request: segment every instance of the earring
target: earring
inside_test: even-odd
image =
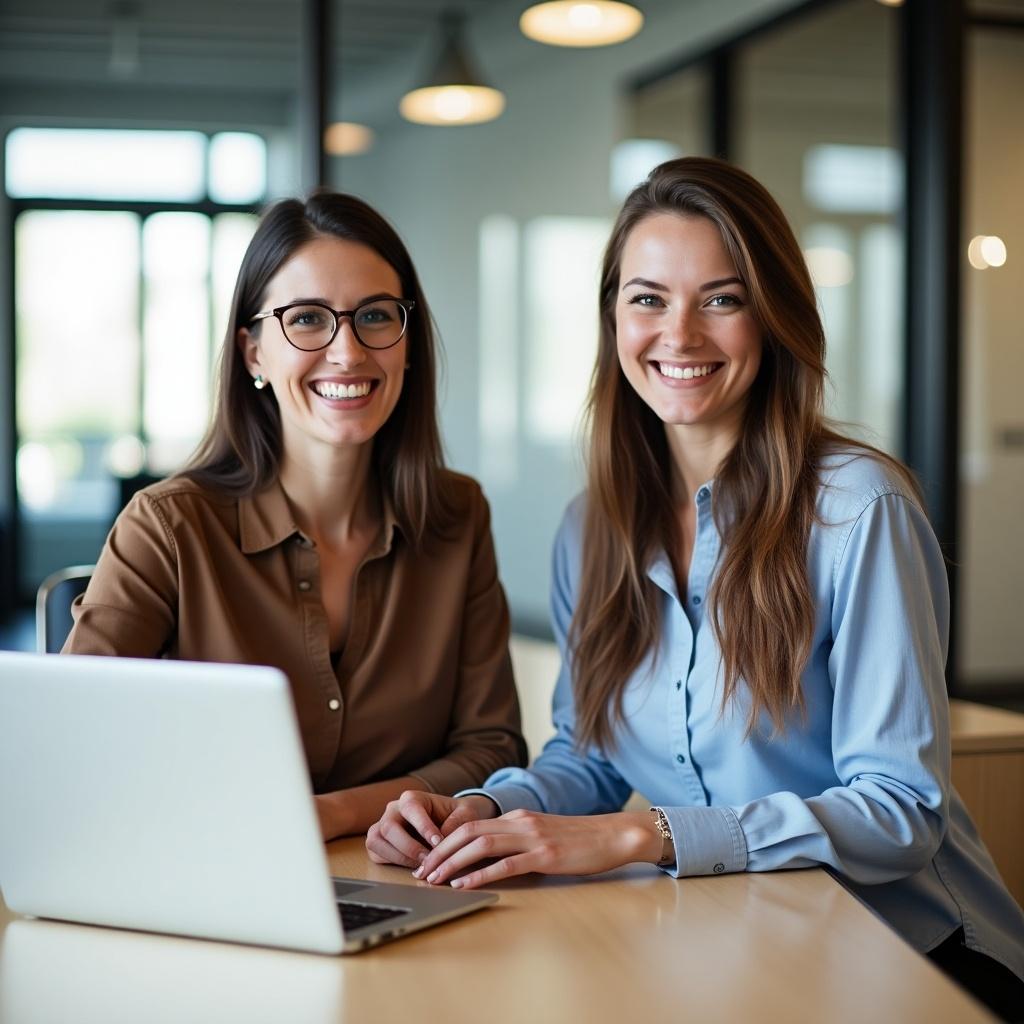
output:
[[[258,390],[262,390],[267,386],[267,382],[262,375],[257,375],[253,381],[254,387]]]

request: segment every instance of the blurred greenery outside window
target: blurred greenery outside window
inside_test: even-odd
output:
[[[217,352],[225,330],[235,276],[266,191],[266,144],[252,133],[17,128],[6,137],[4,179],[14,213],[17,482],[21,527],[21,585],[28,592],[52,569],[79,561],[92,561],[120,502],[120,479],[144,471],[163,476],[181,465],[199,441],[208,420]]]

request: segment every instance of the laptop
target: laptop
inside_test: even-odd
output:
[[[38,917],[331,954],[355,952],[484,907],[498,900],[495,894],[330,877],[287,678],[274,668],[174,661],[0,652],[0,891],[12,912]]]

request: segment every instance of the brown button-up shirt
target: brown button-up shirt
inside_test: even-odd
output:
[[[378,536],[356,574],[347,641],[336,665],[332,663],[316,547],[298,528],[278,483],[250,498],[237,499],[212,492],[188,480],[173,478],[138,493],[115,523],[87,590],[73,608],[75,624],[63,652],[272,665],[289,678],[315,792],[322,792],[414,774],[431,790],[448,794],[480,784],[499,767],[525,764],[526,753],[508,650],[509,614],[497,571],[486,501],[475,481],[451,473],[459,520],[446,537],[430,539],[419,552],[410,548],[388,508]]]

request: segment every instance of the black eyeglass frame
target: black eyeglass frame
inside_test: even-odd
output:
[[[360,345],[374,351],[383,351],[394,346],[405,336],[416,301],[388,296],[381,296],[358,305],[353,310],[335,310],[325,304],[317,302],[294,302],[256,314],[249,320],[250,324],[272,317],[278,319],[283,335],[290,345],[300,351],[309,352],[321,351],[332,344],[341,326],[343,318],[347,317],[351,321],[353,333]],[[365,307],[386,301],[394,302],[404,310],[405,318],[401,332],[395,340],[386,345],[378,346],[368,344],[360,335],[355,319],[355,314]],[[283,321],[283,316],[288,310],[297,307],[316,307],[330,312],[336,321],[335,329],[328,341],[314,348],[304,348],[298,345],[289,337]]]

